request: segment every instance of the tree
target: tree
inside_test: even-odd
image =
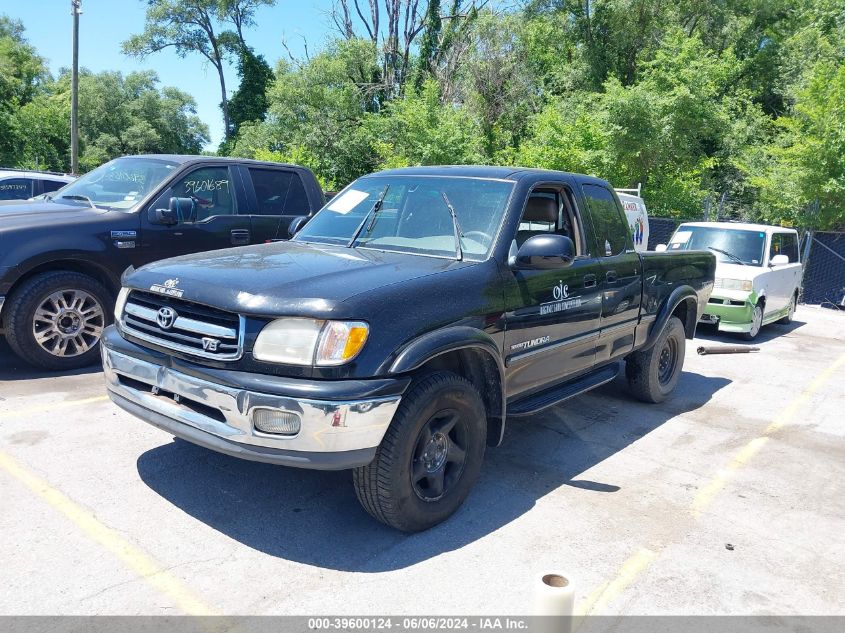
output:
[[[274,78],[273,72],[263,56],[257,55],[249,48],[242,48],[239,55],[238,72],[240,79],[239,87],[232,95],[229,101],[230,121],[230,128],[227,138],[232,139],[236,137],[242,125],[247,122],[263,121],[269,106],[267,91]],[[226,153],[230,145],[225,141],[220,153]]]
[[[439,84],[432,80],[427,80],[420,91],[411,90],[403,98],[394,100],[387,105],[383,116],[370,115],[367,124],[374,138],[373,145],[380,158],[380,168],[391,168],[411,165],[476,164],[485,162],[480,124],[466,109],[452,104],[441,104]]]
[[[241,54],[247,49],[244,37],[244,29],[253,24],[255,11],[260,7],[274,4],[276,0],[149,0],[144,31],[131,37],[123,43],[123,51],[127,54],[142,58],[171,47],[182,57],[196,53],[204,57],[217,71],[220,88],[225,138],[229,138],[232,131],[224,71],[228,58],[235,53]],[[224,28],[230,24],[236,27],[234,31]]]
[[[341,186],[360,175],[376,168],[379,160],[371,145],[370,131],[364,126],[367,114],[378,111],[381,106],[380,73],[375,46],[368,40],[353,39],[334,42],[324,51],[301,63],[281,61],[277,66],[274,81],[268,91],[269,108],[265,121],[242,125],[233,153],[240,156],[257,157],[263,152],[273,152],[276,157],[309,156],[314,160],[309,164],[328,187]]]
[[[19,152],[22,139],[18,134],[21,130],[20,123],[14,121],[20,109],[30,103],[43,91],[44,85],[49,78],[45,63],[24,37],[24,29],[21,23],[0,15],[0,164],[16,164],[16,157]]]

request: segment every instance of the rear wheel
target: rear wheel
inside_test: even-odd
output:
[[[112,297],[104,286],[92,278],[76,272],[49,272],[34,276],[13,293],[8,308],[8,324],[6,337],[13,351],[32,365],[48,370],[66,370],[94,364],[99,359],[99,343],[104,329],[111,321],[110,308]]]
[[[419,532],[440,523],[456,511],[467,497],[480,472],[486,443],[486,412],[479,393],[469,381],[451,372],[437,372],[423,377],[411,385],[382,441],[371,464],[354,470],[353,479],[356,494],[363,507],[377,520],[405,532]]]
[[[742,334],[742,338],[749,341],[754,340],[759,333],[762,326],[763,316],[763,303],[757,303],[754,308],[752,315],[751,328],[748,332]]]
[[[685,357],[685,334],[683,325],[678,317],[671,317],[655,344],[647,350],[635,352],[628,357],[626,364],[626,375],[630,389],[634,396],[645,402],[658,403],[664,401],[674,389],[680,377]]]
[[[797,295],[793,295],[790,302],[788,311],[787,315],[778,321],[779,324],[787,325],[792,323],[797,306]]]

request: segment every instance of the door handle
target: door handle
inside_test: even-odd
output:
[[[606,282],[609,283],[615,283],[618,279],[616,271],[607,271],[606,276]]]
[[[592,274],[584,275],[584,288],[590,288],[595,287],[597,282],[596,275]]]
[[[250,231],[247,229],[232,229],[230,232],[231,243],[234,245],[248,245],[250,242]]]

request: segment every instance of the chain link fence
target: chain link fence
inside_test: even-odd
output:
[[[815,304],[845,310],[845,233],[831,232],[806,232],[803,242],[803,252],[806,256],[809,249],[809,255],[805,263],[802,303]]]
[[[802,236],[802,258],[805,263],[804,269],[803,292],[799,299],[801,303],[813,304],[845,310],[845,233],[835,232],[808,232]],[[658,244],[667,244],[676,227],[686,220],[671,218],[659,218],[649,217],[649,238],[648,249],[653,251]]]

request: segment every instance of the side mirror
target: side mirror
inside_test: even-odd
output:
[[[565,267],[570,265],[576,256],[576,249],[574,243],[569,237],[556,234],[534,235],[526,240],[516,253],[515,262],[515,267],[519,269],[556,269]]]
[[[774,266],[784,265],[790,263],[787,255],[782,254],[778,254],[771,258],[769,265]]]
[[[667,249],[667,245],[665,244],[657,244],[655,248],[655,252],[665,252]]]
[[[308,219],[306,216],[298,216],[293,219],[289,225],[288,230],[289,236],[291,237],[295,236],[298,231],[307,223]]]
[[[171,197],[169,203],[169,209],[149,209],[147,214],[149,222],[153,224],[172,226],[189,219],[193,218],[195,209],[195,201],[191,198],[183,198]]]

